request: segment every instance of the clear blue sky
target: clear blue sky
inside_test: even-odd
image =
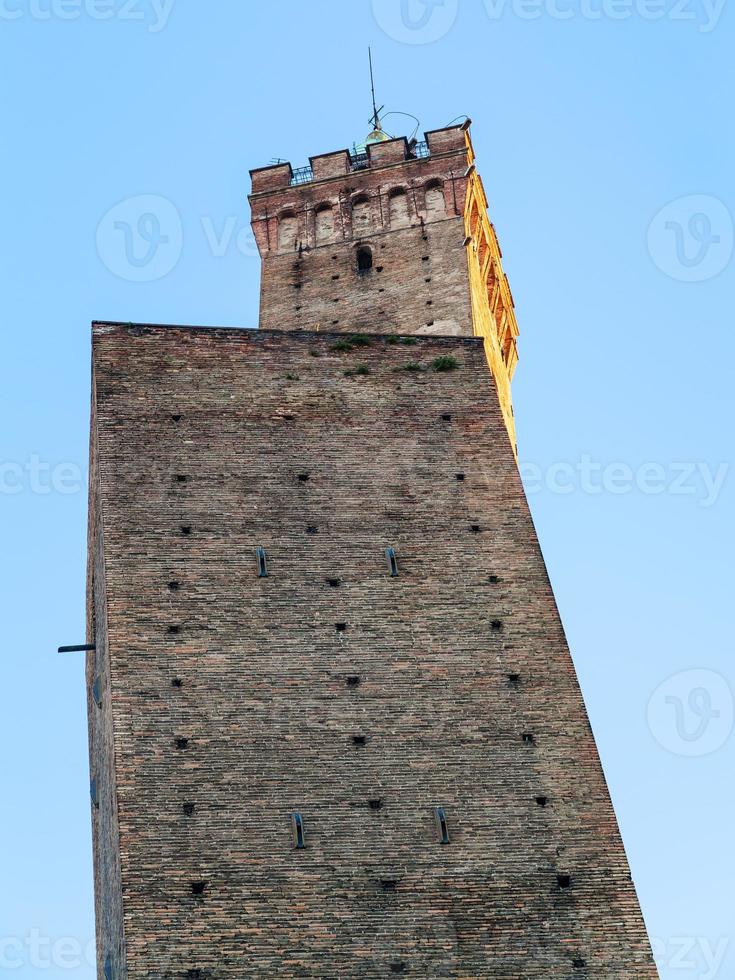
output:
[[[732,689],[733,438],[732,214],[733,210],[733,15],[714,0],[452,0],[432,8],[417,0],[360,0],[321,3],[163,0],[0,0],[0,74],[4,94],[1,246],[3,331],[0,497],[3,617],[0,836],[0,970],[20,978],[92,978],[81,948],[94,936],[83,659],[55,655],[57,644],[83,641],[90,319],[252,326],[257,322],[259,264],[247,233],[248,169],[280,156],[302,166],[311,154],[340,148],[366,136],[369,108],[365,46],[373,44],[381,102],[416,115],[427,130],[467,112],[523,331],[514,392],[520,447],[530,498],[663,977],[676,980],[735,976]],[[130,254],[119,250],[126,224],[138,237]],[[168,237],[154,261],[145,262],[157,234]],[[144,194],[162,201],[113,206]],[[136,207],[159,218],[137,226]]]

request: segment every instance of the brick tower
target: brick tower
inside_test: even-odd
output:
[[[260,330],[94,323],[88,602],[88,677],[99,975],[117,978],[341,978],[416,977],[635,980],[657,976],[602,771],[518,473],[510,392],[518,330],[466,125],[430,132],[422,145],[398,139],[315,157],[302,172],[286,164],[253,171],[253,225],[263,261]]]

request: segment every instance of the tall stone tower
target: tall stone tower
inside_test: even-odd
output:
[[[430,132],[423,145],[394,140],[316,157],[300,172],[285,164],[253,171],[252,220],[263,261],[260,330],[94,323],[88,599],[88,680],[99,975],[112,978],[441,978],[641,980],[656,975],[616,821],[518,472],[510,391],[518,330],[466,125]]]

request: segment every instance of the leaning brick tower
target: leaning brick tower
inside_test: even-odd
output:
[[[111,978],[441,978],[638,980],[657,977],[611,802],[518,472],[510,389],[519,332],[467,125],[428,132],[424,144],[398,139],[315,157],[303,171],[284,164],[252,171],[251,218],[263,261],[260,330],[94,323],[88,595],[88,685],[99,975]]]

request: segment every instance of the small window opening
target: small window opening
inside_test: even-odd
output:
[[[105,980],[114,980],[114,970],[112,957],[108,954],[105,959],[103,972]]]
[[[182,415],[178,414],[174,414],[176,415],[172,415],[172,421],[176,423],[180,422],[182,418]]]
[[[98,708],[102,706],[102,687],[101,678],[97,677],[94,681],[92,688],[92,693],[93,699]]]
[[[574,968],[584,968],[586,965],[586,961],[582,958],[577,957],[573,959],[572,964]]]
[[[205,893],[206,889],[206,882],[200,881],[196,881],[191,883],[191,891],[193,895],[197,896],[201,896]]]
[[[455,474],[455,477],[458,482],[464,482],[465,480],[465,474],[463,473],[459,473]]]
[[[470,529],[472,534],[477,534],[481,533],[481,530],[480,525],[476,524],[472,524]]]
[[[183,804],[182,808],[183,812],[186,816],[192,816],[195,811],[195,804],[188,802]]]
[[[179,591],[180,587],[180,583],[177,581],[172,581],[168,583],[169,590],[173,592]]]
[[[394,962],[390,964],[390,968],[391,972],[397,974],[401,974],[405,972],[407,968],[406,963],[400,961],[398,962]]]
[[[452,420],[452,415],[448,413],[444,413],[441,417],[442,421],[448,422]]]
[[[181,531],[184,536],[188,536],[191,535],[192,530],[192,526],[181,526]]]
[[[178,483],[183,483],[187,482],[188,478],[186,475],[181,474],[177,474],[175,477],[175,481]]]
[[[501,581],[500,580],[499,576],[495,575],[490,575],[488,578],[488,582],[491,584],[497,584]]]
[[[347,687],[352,688],[358,687],[361,683],[361,678],[357,675],[352,675],[347,677],[346,682]]]
[[[570,875],[566,874],[558,874],[557,877],[557,882],[560,889],[568,889],[571,885],[571,879]]]
[[[336,623],[335,628],[337,632],[346,632],[347,630],[347,624],[345,623]]]
[[[444,807],[435,807],[435,815],[440,836],[440,844],[448,844],[450,840]]]
[[[510,686],[514,688],[519,687],[520,683],[520,675],[513,673],[508,675],[508,681]]]
[[[295,811],[291,816],[292,827],[294,846],[295,849],[305,849],[305,839],[302,815]]]
[[[175,739],[175,745],[178,750],[186,750],[189,745],[189,739],[187,738],[180,737]]]
[[[428,262],[429,260],[429,256],[423,256],[422,259],[423,262]]]
[[[268,576],[267,556],[264,547],[257,547],[258,577],[263,578]]]
[[[386,555],[388,562],[391,577],[398,577],[398,570],[397,559],[395,551],[392,547],[386,548]]]
[[[522,737],[524,744],[533,745],[535,744],[535,736],[530,733],[524,733]]]
[[[503,627],[502,621],[498,620],[493,620],[491,623],[491,627],[493,631],[501,631]]]
[[[180,634],[181,630],[180,626],[176,625],[172,625],[168,627],[167,631],[169,635],[173,635]]]
[[[310,474],[306,473],[300,473],[302,474],[298,474],[298,478],[299,482],[305,483],[309,481],[310,477]]]
[[[535,799],[536,804],[540,807],[543,808],[547,806],[548,798],[545,796],[537,796]]]
[[[186,976],[187,980],[206,980],[209,976],[208,972],[201,969],[191,969],[187,971]]]
[[[372,799],[368,801],[369,808],[374,811],[378,811],[382,809],[383,803],[381,799]]]
[[[356,259],[358,273],[364,275],[370,272],[373,267],[373,258],[371,249],[368,247],[362,247],[357,250]]]
[[[396,879],[381,879],[380,882],[381,888],[386,892],[394,892],[397,890],[398,882]]]
[[[92,778],[90,782],[90,797],[92,805],[95,809],[99,809],[99,801],[98,784],[96,778]]]
[[[362,735],[354,735],[353,738],[353,742],[355,746],[361,747],[366,745],[367,740],[366,736]]]
[[[182,688],[183,684],[182,680],[179,678],[173,678],[171,684],[172,688]]]
[[[328,578],[327,581],[330,587],[334,588],[338,588],[341,584],[341,580],[338,578]]]

